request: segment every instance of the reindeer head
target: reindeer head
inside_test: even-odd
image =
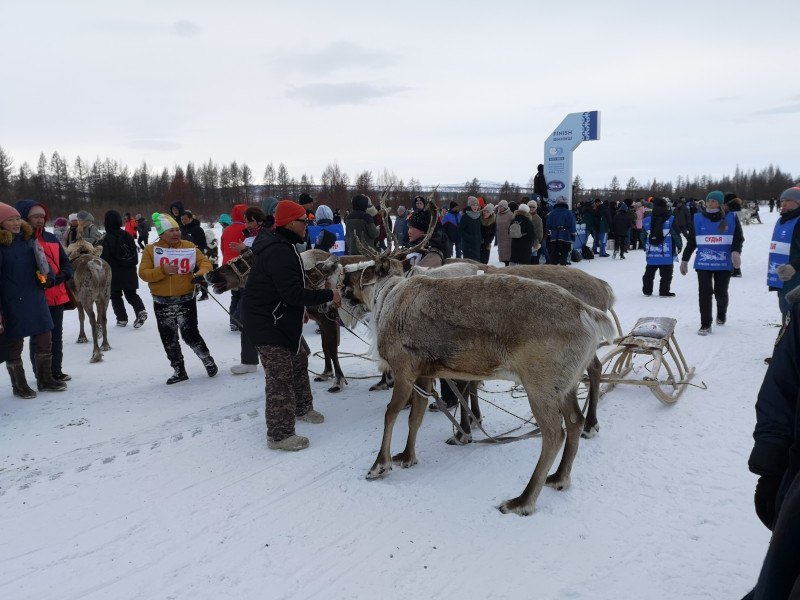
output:
[[[81,238],[69,245],[65,250],[70,261],[73,261],[81,255],[89,255],[98,257],[102,254],[103,248],[102,246],[95,246]]]
[[[428,230],[423,238],[416,244],[410,248],[396,248],[397,240],[392,238],[387,249],[380,253],[366,246],[357,238],[357,244],[362,252],[369,260],[346,266],[344,270],[344,283],[345,291],[343,295],[344,309],[355,311],[354,305],[361,305],[371,310],[373,301],[375,284],[384,279],[390,277],[403,275],[403,265],[402,261],[406,256],[423,248],[427,243],[432,235],[437,223],[436,206],[431,201],[427,207],[431,214],[431,218]],[[385,217],[388,212],[385,203],[385,198],[382,196],[380,205]]]
[[[205,275],[205,278],[212,287],[214,293],[220,294],[226,291],[231,291],[244,288],[248,276],[252,266],[255,262],[255,256],[249,249],[239,256],[225,264],[211,271]]]

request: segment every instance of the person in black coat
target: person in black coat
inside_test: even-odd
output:
[[[780,600],[797,597],[800,587],[800,482],[800,306],[794,304],[790,310],[774,348],[773,355],[760,389],[756,404],[756,425],[753,435],[755,442],[748,462],[749,470],[759,476],[755,491],[755,510],[758,517],[773,533],[755,589],[744,598],[748,600]]]
[[[250,340],[256,345],[266,377],[266,415],[268,448],[284,450],[301,450],[309,446],[308,438],[295,435],[295,419],[321,424],[325,418],[314,409],[308,374],[308,347],[302,336],[305,307],[333,302],[340,305],[341,297],[338,290],[313,290],[304,288],[304,273],[301,258],[295,246],[304,240],[306,233],[307,216],[304,207],[285,199],[276,206],[274,231],[262,231],[252,245],[255,261],[241,298],[243,326]]]
[[[619,252],[619,259],[625,259],[625,253],[627,250],[627,245],[633,223],[632,214],[625,203],[620,203],[618,208],[612,219],[612,223],[611,228],[614,239],[614,249],[612,258],[615,258]]]
[[[137,225],[138,239],[137,243],[139,251],[142,251],[149,242],[149,234],[151,227],[145,218],[141,214],[137,214]]]
[[[539,206],[546,205],[548,197],[548,192],[547,185],[543,171],[544,167],[543,163],[542,164],[537,165],[537,173],[534,177],[534,194],[538,197],[536,198],[539,202]],[[543,216],[540,212],[540,216],[544,222],[547,212],[545,209]]]
[[[511,239],[511,244],[510,265],[529,265],[531,260],[532,250],[535,241],[535,233],[533,224],[530,215],[530,207],[526,204],[522,204],[515,210],[513,218],[509,226],[509,235]],[[509,203],[510,209],[514,203]]]
[[[133,309],[135,316],[133,327],[137,329],[143,325],[148,316],[147,312],[143,303],[137,292],[139,285],[139,280],[137,272],[138,254],[136,245],[131,235],[122,229],[123,223],[120,213],[115,210],[108,210],[104,217],[105,236],[102,241],[103,251],[100,257],[111,266],[112,275],[111,290],[111,304],[119,327],[127,327],[128,317],[122,294]]]

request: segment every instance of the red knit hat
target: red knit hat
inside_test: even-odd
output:
[[[0,203],[0,223],[10,218],[20,216],[19,212],[14,207],[4,203]]]
[[[282,200],[277,205],[275,213],[275,223],[276,227],[281,227],[293,221],[308,218],[304,207],[290,200]]]

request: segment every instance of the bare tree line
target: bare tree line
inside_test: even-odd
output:
[[[109,158],[97,159],[92,163],[78,157],[71,161],[54,151],[49,159],[42,152],[34,170],[26,161],[16,167],[12,157],[0,146],[0,201],[10,203],[27,198],[39,200],[48,206],[53,217],[85,209],[99,217],[109,208],[148,215],[155,211],[164,211],[173,201],[180,201],[209,221],[230,210],[235,203],[255,203],[266,197],[295,199],[303,192],[310,193],[318,202],[343,211],[349,209],[352,196],[359,193],[375,196],[390,187],[391,205],[410,205],[415,195],[433,196],[441,207],[457,200],[461,205],[469,195],[481,196],[494,203],[502,199],[515,202],[533,194],[533,176],[524,186],[507,181],[502,184],[481,182],[477,177],[458,185],[424,185],[413,177],[406,182],[387,169],[377,175],[370,171],[363,171],[351,177],[334,162],[326,166],[317,183],[313,175],[291,176],[284,163],[266,165],[260,183],[256,182],[252,169],[245,163],[216,164],[211,158],[198,166],[191,162],[171,168],[154,169],[144,162],[134,169]],[[710,188],[731,191],[748,199],[777,197],[781,191],[794,183],[792,176],[771,165],[759,171],[744,172],[737,166],[734,175],[715,179],[710,176],[680,176],[674,181],[639,182],[631,176],[623,189],[616,175],[607,188],[584,188],[581,177],[576,175],[573,185],[573,200],[577,202],[592,197],[619,199],[630,197],[666,196],[703,197]]]

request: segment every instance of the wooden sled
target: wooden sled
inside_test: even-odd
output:
[[[677,319],[664,317],[644,317],[639,319],[629,334],[615,340],[616,346],[601,359],[603,373],[601,377],[600,394],[605,394],[619,384],[628,384],[646,386],[662,402],[669,405],[674,404],[686,388],[694,375],[695,369],[689,367],[681,351],[674,334]],[[638,371],[644,370],[647,374],[641,378],[631,376],[634,371],[634,361],[638,355],[646,355],[649,359]]]

